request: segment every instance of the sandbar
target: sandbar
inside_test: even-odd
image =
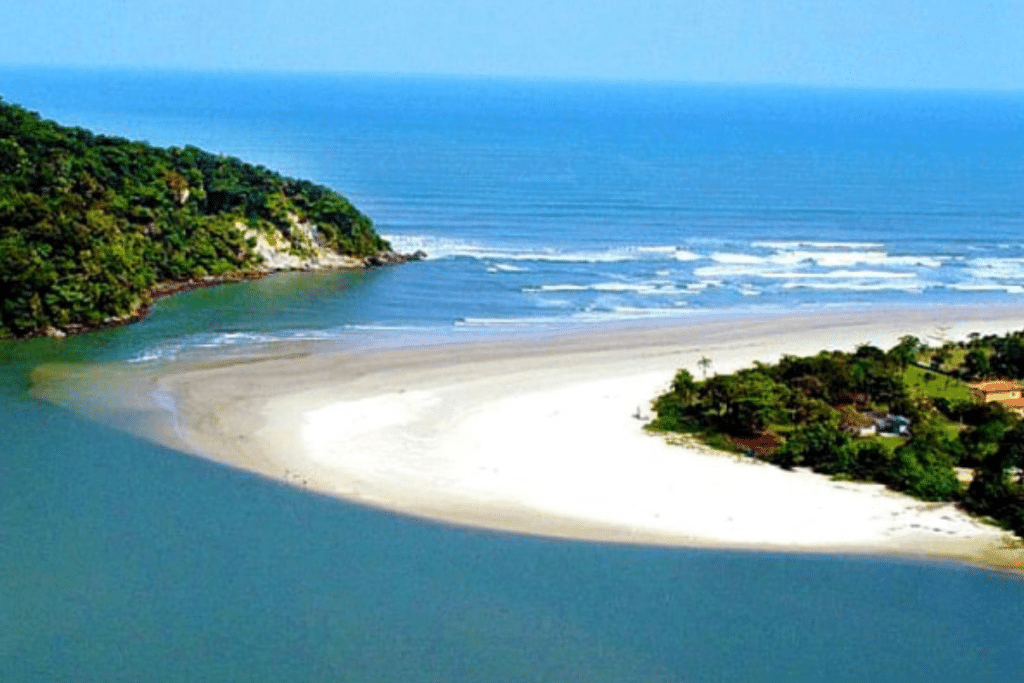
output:
[[[535,337],[390,348],[289,348],[286,352],[159,369],[149,378],[151,391],[174,400],[175,428],[155,438],[183,450],[329,496],[458,525],[549,536],[626,543],[837,553],[901,554],[1020,568],[1021,551],[1008,545],[1006,532],[966,515],[951,504],[925,503],[872,484],[837,481],[806,471],[785,471],[765,463],[712,450],[700,444],[647,433],[651,399],[666,389],[677,369],[686,368],[699,378],[701,357],[711,358],[710,372],[729,372],[757,361],[772,362],[784,354],[804,355],[824,349],[852,349],[865,342],[889,349],[902,335],[913,334],[933,344],[974,333],[1002,333],[1024,327],[1024,307],[963,308],[950,306],[709,317],[656,326],[607,328]]]

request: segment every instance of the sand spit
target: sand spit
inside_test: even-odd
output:
[[[791,472],[690,444],[673,444],[642,429],[651,399],[666,388],[677,368],[685,367],[700,377],[699,358],[711,358],[711,371],[728,372],[756,361],[773,361],[783,354],[808,354],[823,349],[851,349],[866,341],[887,349],[906,333],[935,342],[974,333],[1001,333],[1024,326],[1024,308],[967,309],[951,307],[702,319],[672,326],[612,329],[544,338],[376,350],[336,350],[160,370],[152,380],[161,396],[172,396],[177,406],[178,434],[156,437],[195,453],[328,495],[452,523],[526,533],[610,541],[675,545],[917,555],[1012,566],[1021,562],[1020,551],[1006,548],[1006,533],[971,518],[950,505],[924,503],[871,484],[839,482],[806,471]]]

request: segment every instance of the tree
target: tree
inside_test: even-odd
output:
[[[693,407],[696,399],[698,387],[691,374],[686,369],[680,369],[673,380],[670,391],[658,397],[652,405],[657,417],[650,423],[649,427],[656,430],[687,432],[700,429],[693,416]]]
[[[1011,377],[1024,377],[1024,339],[1019,336],[1010,335],[997,342],[994,346],[995,353],[991,359],[991,370],[993,374]]]
[[[797,466],[808,466],[822,473],[835,474],[850,470],[850,461],[854,456],[852,449],[853,438],[834,423],[821,421],[810,424],[797,429],[778,450],[772,460],[787,470]]]
[[[933,371],[939,372],[950,356],[950,350],[944,346],[933,351],[930,361],[930,366]]]
[[[913,426],[911,439],[896,449],[889,470],[882,475],[886,483],[899,490],[906,491],[917,497],[927,500],[952,500],[960,494],[962,487],[952,466],[961,459],[962,447],[958,439],[950,437],[940,424],[933,420],[920,420]]]
[[[905,371],[910,364],[916,362],[923,346],[920,340],[916,336],[907,335],[900,338],[899,342],[888,351],[887,355],[889,359],[900,367],[901,371]]]
[[[702,412],[704,421],[717,430],[735,435],[754,435],[762,431],[768,423],[778,419],[784,419],[785,407],[788,390],[759,369],[747,369],[731,375],[717,375],[701,383],[698,393],[698,404]]]
[[[1003,443],[1005,433],[1012,432],[1019,423],[1019,419],[996,403],[984,405],[984,419],[973,418],[979,421],[962,433],[960,439],[964,452],[963,462],[967,465],[977,467],[987,466],[996,468],[1001,470],[1005,469],[1003,463],[992,459],[1002,449],[1010,447]]]
[[[847,472],[853,479],[867,481],[878,481],[881,475],[889,468],[893,456],[891,450],[882,442],[875,440],[855,441],[853,457],[850,461],[850,465]]]
[[[345,255],[368,256],[391,248],[373,229],[371,221],[339,194],[313,183],[285,178],[265,168],[193,148],[166,149],[59,125],[0,100],[0,337],[30,335],[50,326],[92,325],[136,311],[154,284],[212,275],[226,277],[255,272],[260,261],[237,225],[269,230],[291,225],[291,217],[308,217],[316,223],[329,246]],[[293,249],[300,247],[300,237],[284,235]]]
[[[697,390],[697,385],[691,373],[684,369],[680,369],[674,378],[671,387],[672,391],[680,397],[687,405],[691,404],[696,396]]]
[[[991,367],[988,354],[984,349],[978,348],[972,348],[965,356],[963,369],[966,379],[983,379],[990,375]]]
[[[997,448],[980,464],[964,497],[964,507],[975,513],[988,515],[1003,523],[1019,535],[1024,536],[1024,424],[1019,423],[1011,429],[1006,430],[1000,438]]]

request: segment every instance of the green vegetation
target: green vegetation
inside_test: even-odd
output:
[[[293,227],[299,222],[314,223],[323,246],[344,255],[366,257],[391,249],[374,230],[370,220],[334,191],[312,183],[283,177],[273,171],[191,147],[166,149],[44,121],[38,115],[0,100],[0,337],[28,336],[52,327],[72,331],[136,317],[150,303],[155,286],[182,282],[236,278],[259,273],[261,258],[254,253],[255,234],[282,234],[292,254],[304,255],[312,251],[309,237]]]
[[[784,356],[776,365],[761,364],[727,375],[716,375],[697,382],[687,370],[679,370],[669,391],[653,401],[657,416],[648,427],[653,430],[701,434],[706,443],[725,450],[740,450],[785,468],[804,467],[842,478],[878,482],[928,501],[956,501],[967,511],[988,516],[1024,538],[1024,425],[1016,415],[997,403],[977,404],[963,380],[977,378],[982,353],[991,372],[1004,379],[1024,377],[1024,331],[1001,337],[976,337],[962,346],[932,350],[908,335],[888,352],[865,344],[852,353],[825,350],[811,357]],[[957,477],[956,467],[973,469],[972,483],[965,487]]]
[[[949,401],[968,401],[972,400],[969,387],[965,382],[954,377],[943,375],[915,366],[907,367],[904,377],[908,390],[912,393],[924,396],[930,399],[942,398]]]
[[[983,337],[974,333],[964,342],[944,344],[940,349],[934,351],[926,350],[922,355],[931,361],[937,353],[940,357],[943,369],[955,376],[967,381],[974,381],[994,379],[1024,378],[1024,330],[1001,336],[992,335]]]

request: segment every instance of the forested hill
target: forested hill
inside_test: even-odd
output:
[[[287,178],[267,169],[191,147],[162,149],[147,144],[62,126],[0,99],[0,337],[20,337],[43,333],[56,334],[134,319],[144,312],[155,293],[186,286],[255,275],[273,269],[355,266],[394,260],[389,244],[374,231],[371,221],[338,193],[312,182]]]

